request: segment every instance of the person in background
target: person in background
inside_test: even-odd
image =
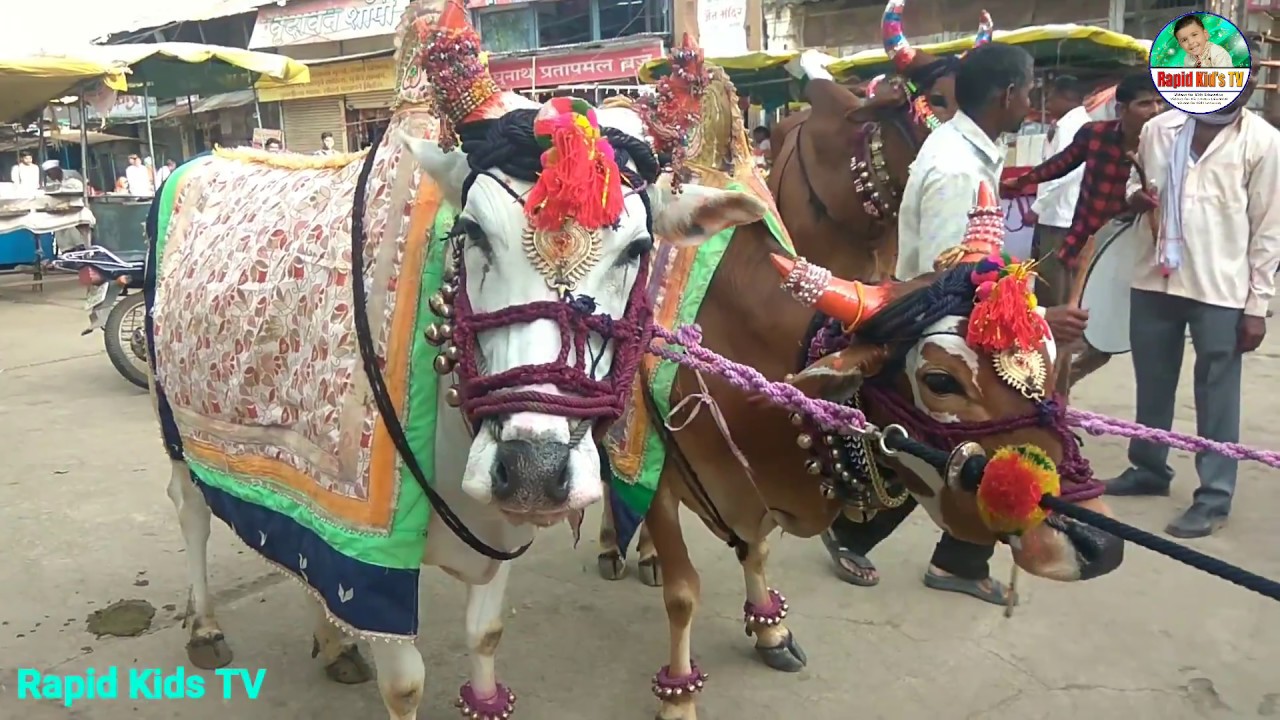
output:
[[[119,194],[129,194],[128,182],[126,177],[122,176],[117,179],[113,192]]]
[[[1221,442],[1239,442],[1243,354],[1257,350],[1265,337],[1267,310],[1275,294],[1280,245],[1280,131],[1245,107],[1258,83],[1262,54],[1251,41],[1252,69],[1244,91],[1217,113],[1192,115],[1173,109],[1151,120],[1141,132],[1138,154],[1152,187],[1142,187],[1135,171],[1128,184],[1131,205],[1139,212],[1159,211],[1158,237],[1153,237],[1149,222],[1137,222],[1139,247],[1131,294],[1130,334],[1136,387],[1136,422],[1166,431],[1171,428],[1188,329],[1195,355],[1194,396],[1198,436]],[[1191,506],[1165,529],[1176,538],[1208,537],[1227,521],[1237,480],[1237,461],[1208,451],[1197,453],[1195,464],[1200,481]],[[1128,447],[1129,468],[1107,484],[1106,494],[1128,496],[1168,496],[1174,473],[1168,464],[1169,447],[1161,443],[1134,439]]]
[[[144,166],[140,157],[136,153],[128,156],[128,166],[125,172],[129,193],[134,196],[149,197],[154,195],[154,189],[149,168]]]
[[[33,163],[33,156],[31,152],[25,150],[21,152],[19,163],[13,166],[11,170],[11,182],[19,186],[37,190],[40,186],[40,169]]]
[[[64,170],[58,160],[51,159],[44,162],[41,166],[46,178],[45,186],[49,188],[62,189],[66,184],[68,189],[82,189],[74,184],[78,183],[82,186],[84,181],[82,175],[74,170]]]
[[[1035,256],[1040,259],[1036,292],[1038,301],[1049,307],[1066,303],[1073,288],[1081,251],[1092,235],[1127,208],[1125,189],[1132,167],[1128,153],[1137,149],[1139,136],[1145,124],[1162,109],[1162,101],[1148,73],[1128,75],[1116,88],[1116,101],[1119,119],[1112,121],[1082,122],[1072,130],[1078,120],[1087,120],[1087,112],[1082,106],[1063,117],[1070,122],[1063,131],[1072,135],[1053,156],[1026,174],[1003,182],[1002,189],[1007,193],[1015,193],[1028,184],[1038,184],[1041,191],[1047,187],[1047,202],[1040,207],[1036,229]],[[1072,193],[1071,199],[1059,194],[1065,192]],[[1075,177],[1073,185],[1063,184]]]
[[[278,153],[282,152],[282,145],[280,141],[274,138],[270,138],[264,142],[264,148],[267,152],[274,153]]]
[[[906,281],[934,271],[934,263],[944,252],[962,244],[967,232],[969,211],[977,204],[980,184],[998,188],[1006,152],[996,142],[1005,133],[1017,131],[1030,111],[1033,59],[1024,49],[1009,44],[993,43],[976,48],[960,60],[955,78],[956,114],[927,137],[910,169],[899,216],[899,254],[896,277]],[[929,588],[966,594],[997,605],[1011,601],[1010,590],[990,576],[989,562],[996,548],[968,543],[944,533],[934,552],[923,582]],[[871,586],[880,582],[876,569],[865,555],[904,521],[917,504],[909,499],[898,508],[880,511],[867,522],[855,522],[840,514],[822,539],[836,564],[836,576],[853,585]],[[1060,307],[1045,313],[1056,338],[1079,338],[1088,314],[1080,309]]]
[[[326,131],[321,134],[321,139],[322,149],[316,152],[317,155],[325,156],[336,155],[339,153],[335,148],[335,141],[333,133]]]
[[[753,155],[756,166],[767,171],[771,163],[772,157],[772,153],[770,137],[771,133],[765,126],[758,126],[752,131],[753,149]]]
[[[1031,253],[1034,258],[1042,260],[1059,249],[1071,223],[1084,169],[1078,168],[1060,179],[1039,183],[1035,200],[1029,212],[1023,215],[1024,221],[1034,227]],[[1052,157],[1066,149],[1071,143],[1076,133],[1090,119],[1081,104],[1084,96],[1075,77],[1063,75],[1054,79],[1049,87],[1045,105],[1046,113],[1053,122],[1048,134],[1048,156]],[[1036,293],[1039,301],[1050,306],[1063,303],[1067,291],[1061,289],[1058,279],[1054,278],[1052,282],[1037,282]],[[1042,263],[1038,269],[1041,280],[1050,280],[1046,276],[1050,269]],[[1057,294],[1065,295],[1061,300],[1056,299]]]
[[[1174,35],[1185,54],[1184,67],[1191,68],[1230,68],[1234,65],[1230,54],[1223,48],[1212,41],[1199,13],[1190,13],[1178,19],[1174,26]]]
[[[156,185],[157,189],[162,186],[177,166],[176,161],[172,159],[168,159],[164,165],[156,172]]]

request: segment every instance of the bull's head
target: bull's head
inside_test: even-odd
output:
[[[1080,503],[1107,514],[1074,436],[1065,428],[1059,407],[1044,396],[1053,383],[1057,347],[1040,315],[1032,310],[1036,343],[1024,349],[997,350],[977,338],[970,324],[992,322],[992,315],[974,300],[984,282],[972,257],[961,254],[958,266],[911,282],[870,285],[833,278],[822,269],[774,256],[794,296],[842,324],[848,347],[824,357],[801,371],[791,382],[810,396],[844,403],[857,393],[869,421],[879,427],[900,424],[918,441],[947,452],[966,440],[978,443],[990,454],[1005,446],[1028,444],[1041,448],[1062,470],[1065,496],[1088,497]],[[1064,581],[1086,579],[1110,572],[1122,561],[1122,541],[1057,515],[1011,540],[1016,563],[1033,574]],[[988,545],[1002,539],[983,522],[975,495],[969,489],[948,483],[939,469],[916,457],[904,454],[876,458],[911,492],[942,528],[961,540]],[[1003,278],[1001,289],[1010,290],[1029,279],[1021,276]]]

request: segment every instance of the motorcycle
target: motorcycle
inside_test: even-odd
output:
[[[53,263],[55,267],[78,273],[80,283],[89,289],[83,306],[89,314],[89,327],[81,332],[82,336],[103,329],[105,349],[111,363],[122,376],[137,387],[148,389],[149,368],[145,336],[145,309],[142,289],[146,251],[114,251],[102,246],[94,245],[87,248],[62,252]]]

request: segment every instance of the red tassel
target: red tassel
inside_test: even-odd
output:
[[[1015,348],[1024,351],[1036,349],[1043,343],[1045,336],[1044,324],[1035,311],[1025,275],[1018,273],[1008,275],[998,281],[987,299],[976,304],[969,320],[966,341],[971,347],[993,354],[997,354]]]
[[[567,123],[552,132],[552,148],[545,152],[542,159],[543,170],[526,203],[534,230],[559,231],[570,217],[584,228],[594,230],[615,224],[622,211],[622,196],[620,174],[612,157],[612,149],[605,146],[606,140],[589,141],[579,126]]]

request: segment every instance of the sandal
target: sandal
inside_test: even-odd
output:
[[[1008,591],[1004,584],[992,578],[985,580],[972,580],[950,575],[939,575],[930,570],[924,574],[924,584],[929,588],[942,591],[961,593],[995,605],[1004,606],[1008,604]],[[1019,599],[1015,596],[1013,605],[1019,604]]]
[[[835,566],[834,571],[837,578],[852,585],[863,587],[872,587],[878,585],[880,579],[878,575],[874,575],[876,568],[868,558],[840,545],[832,532],[828,530],[822,534],[822,541],[830,555]],[[845,561],[853,565],[859,570],[852,570],[845,566]]]

